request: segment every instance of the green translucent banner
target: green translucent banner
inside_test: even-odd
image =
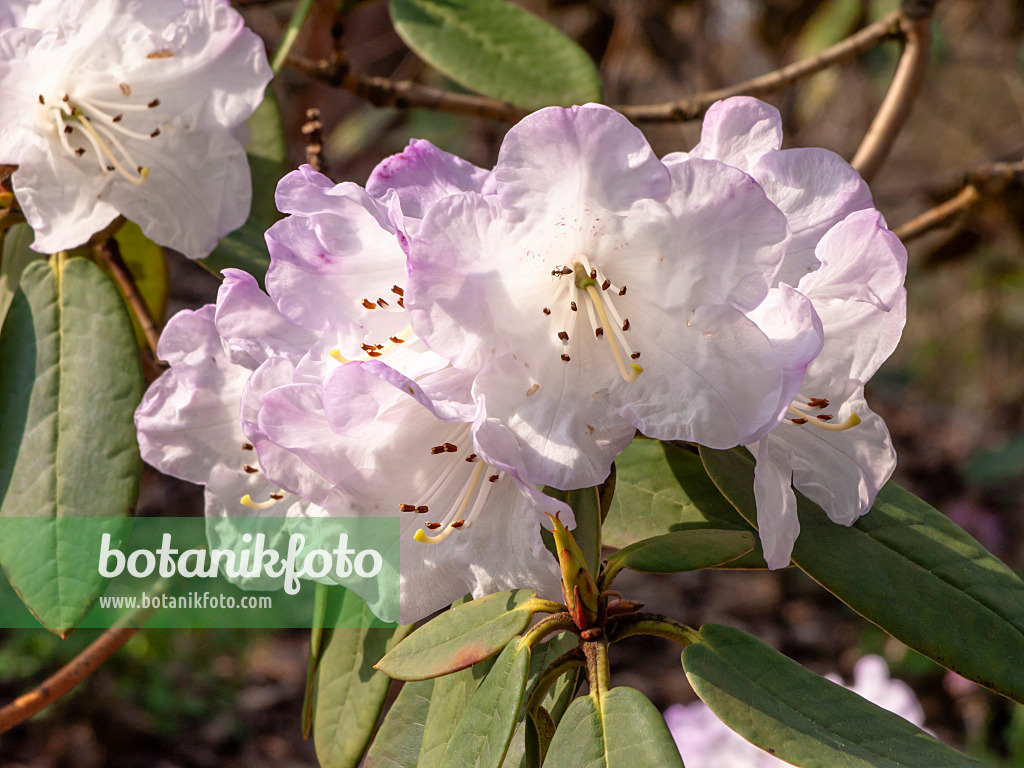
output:
[[[105,628],[117,625],[174,628],[278,628],[311,626],[319,584],[328,585],[327,627],[393,626],[399,614],[399,522],[397,518],[128,518],[55,518],[0,518],[0,560],[6,577],[0,587],[0,626],[8,628]],[[338,608],[343,587],[361,596],[377,619],[363,611],[345,613]]]

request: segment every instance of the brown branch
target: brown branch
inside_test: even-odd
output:
[[[906,45],[887,93],[851,163],[867,182],[871,181],[884,162],[908,118],[914,102],[921,89],[927,70],[930,53],[931,31],[931,21],[930,16],[914,20],[905,19],[901,24],[906,41]]]
[[[975,206],[986,196],[995,196],[1001,194],[1012,184],[1024,184],[1024,161],[1012,163],[994,163],[980,166],[967,172],[964,185],[955,196],[925,212],[894,230],[895,234],[905,243],[943,226]]]
[[[139,321],[149,347],[155,358],[157,354],[157,346],[160,334],[160,330],[139,290],[132,274],[120,255],[119,247],[116,240],[112,236],[107,238],[95,247],[95,252],[105,263],[124,294],[132,310]]]
[[[703,116],[708,108],[717,101],[737,95],[756,96],[774,92],[860,54],[887,41],[901,37],[902,14],[893,12],[814,56],[806,58],[769,73],[735,85],[695,95],[689,98],[661,104],[626,106],[616,106],[617,110],[635,122],[679,122],[697,119]]]
[[[56,673],[30,692],[19,697],[13,702],[0,709],[0,734],[24,721],[67,693],[91,674],[122,646],[138,631],[138,627],[114,627],[107,630],[84,650]]]

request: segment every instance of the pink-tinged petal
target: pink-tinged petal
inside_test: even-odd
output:
[[[796,498],[791,486],[792,475],[791,456],[785,445],[776,439],[773,433],[762,439],[758,444],[750,446],[756,457],[754,488],[757,510],[758,531],[767,565],[773,569],[783,568],[789,565],[792,549],[800,531]]]
[[[568,369],[552,394],[547,393],[548,383],[540,384],[521,363],[508,356],[493,360],[477,377],[473,391],[487,417],[500,421],[517,440],[521,458],[521,476],[528,482],[567,490],[597,485],[607,478],[613,460],[631,441],[635,433],[635,426],[614,414],[606,391],[593,391],[580,368]]]
[[[780,149],[782,141],[782,128],[780,115],[777,109],[755,98],[739,96],[717,102],[708,109],[704,119],[700,143],[689,152],[690,157],[714,159],[748,172],[761,157],[770,151]]]
[[[664,324],[648,332],[640,361],[644,366],[643,372],[634,383],[616,382],[610,394],[619,414],[646,435],[660,439],[693,441],[715,448],[726,448],[755,441],[777,424],[781,395],[793,387],[790,377],[799,376],[785,367],[778,351],[756,324],[732,307],[699,307],[678,327]]]
[[[823,508],[833,522],[849,526],[870,509],[878,492],[891,476],[896,464],[896,456],[885,422],[867,406],[862,388],[857,387],[854,393],[839,407],[834,420],[839,423],[855,413],[860,419],[860,424],[843,432],[826,432],[807,425],[781,424],[769,438],[773,440],[784,440],[786,449],[790,453],[794,485],[806,496]]]
[[[425,215],[430,206],[444,197],[466,191],[488,194],[494,192],[494,180],[492,174],[456,156],[440,150],[428,141],[413,139],[402,153],[384,159],[372,172],[366,184],[366,190],[372,196],[383,200],[390,190],[396,191],[403,219],[414,228]]]
[[[253,370],[271,356],[285,356],[296,365],[317,340],[316,334],[292,324],[282,316],[272,301],[260,288],[255,279],[247,273],[236,269],[228,269],[223,271],[224,281],[219,289],[215,320],[217,329],[238,363]]]
[[[815,247],[829,229],[855,211],[874,209],[870,189],[857,172],[841,157],[826,149],[808,148],[768,152],[753,165],[750,172],[763,188],[767,195],[786,215],[791,232],[791,238],[785,260],[776,280],[796,286],[802,277],[818,268],[819,262],[815,254]]]
[[[550,107],[531,114],[511,129],[504,139],[494,171],[498,195],[506,208],[537,211],[566,209],[578,215],[588,206],[613,211],[627,209],[638,199],[649,198],[664,201],[670,191],[670,182],[666,169],[653,153],[642,133],[623,116],[603,105],[589,104],[568,109]]]
[[[691,159],[671,167],[673,187],[668,204],[673,219],[659,221],[652,216],[646,223],[648,227],[657,227],[661,242],[654,260],[643,248],[628,249],[621,258],[624,268],[636,264],[635,272],[644,280],[639,260],[650,260],[650,276],[643,292],[653,303],[670,311],[678,307],[690,308],[702,304],[730,304],[744,310],[753,309],[763,300],[785,252],[788,231],[785,216],[768,199],[752,177],[714,160]],[[630,274],[630,282],[636,283],[638,279]]]

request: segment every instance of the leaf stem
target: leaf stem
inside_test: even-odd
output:
[[[586,666],[584,660],[580,658],[579,647],[575,647],[558,658],[541,673],[527,701],[526,711],[530,716],[537,712],[545,695],[557,679],[572,669]]]
[[[157,347],[160,334],[160,330],[130,270],[122,259],[117,241],[111,236],[95,246],[94,251],[107,267],[124,294],[128,303],[139,322],[145,336],[147,344],[155,359],[157,359]]]
[[[594,699],[599,711],[601,707],[601,700],[610,688],[610,675],[608,655],[608,640],[602,636],[599,640],[583,643],[584,653],[587,661],[586,665],[588,681],[590,688],[590,694]]]
[[[616,620],[614,626],[609,633],[610,641],[615,642],[634,635],[651,635],[664,637],[684,646],[700,642],[698,632],[690,627],[663,615],[648,613],[639,613],[625,616]]]
[[[519,644],[520,648],[527,647],[531,648],[547,635],[559,631],[574,631],[576,628],[570,614],[566,610],[562,612],[545,617],[522,635]]]

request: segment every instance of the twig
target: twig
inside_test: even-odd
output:
[[[392,81],[386,78],[361,76],[351,72],[347,64],[339,59],[313,60],[294,55],[288,57],[287,63],[295,69],[314,78],[357,95],[377,107],[422,108],[456,114],[488,118],[511,123],[517,121],[526,115],[527,111],[508,103],[481,96],[458,94],[408,81]]]
[[[906,41],[906,45],[887,93],[851,163],[867,182],[871,181],[885,160],[905,123],[923,83],[929,61],[931,34],[930,29],[931,21],[930,16],[916,20],[906,19],[901,24]]]
[[[617,106],[617,110],[635,122],[681,122],[700,118],[714,102],[733,96],[742,95],[756,96],[777,91],[789,85],[851,58],[884,42],[901,36],[903,17],[900,12],[895,11],[814,56],[798,61],[772,72],[729,87],[698,94],[686,99],[654,105]]]
[[[301,128],[301,132],[306,138],[305,154],[307,163],[320,173],[326,174],[326,164],[323,154],[323,135],[322,131],[323,125],[320,119],[320,110],[314,106],[306,110],[306,121]]]
[[[160,334],[159,328],[138,288],[133,276],[121,257],[117,241],[112,237],[108,237],[95,247],[95,251],[108,267],[124,294],[128,302],[139,321],[146,339],[147,343],[155,358],[157,354],[157,346]]]
[[[72,689],[91,674],[122,646],[138,631],[138,627],[114,627],[107,630],[69,663],[33,690],[19,697],[13,702],[0,709],[0,733],[7,731],[40,711]]]
[[[953,219],[971,209],[986,196],[996,196],[1005,191],[1011,184],[1024,182],[1024,161],[1012,163],[993,163],[977,167],[967,172],[964,185],[954,197],[921,214],[893,231],[901,240],[906,243],[946,224]]]

